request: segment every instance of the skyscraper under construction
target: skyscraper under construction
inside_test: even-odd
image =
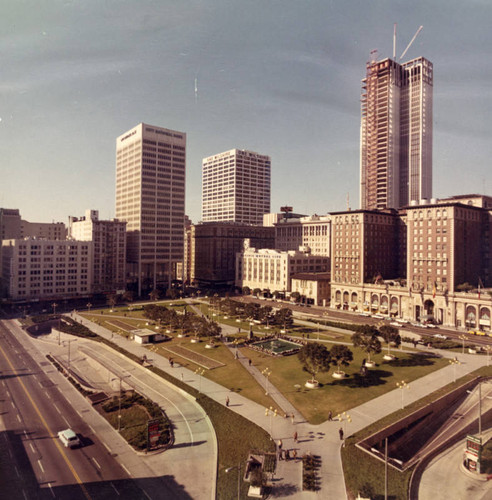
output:
[[[360,204],[362,209],[398,208],[419,200],[432,198],[432,110],[433,88],[433,64],[422,56],[402,64],[389,58],[379,61],[373,60],[367,63],[366,77],[362,81],[361,110],[361,154],[360,165],[361,175]]]

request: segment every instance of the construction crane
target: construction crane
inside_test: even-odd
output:
[[[423,28],[423,26],[420,26],[419,28],[406,48],[400,57],[399,60],[401,60],[404,56],[412,44],[415,40],[418,35]]]

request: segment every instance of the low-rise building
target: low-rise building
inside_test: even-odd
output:
[[[281,251],[263,248],[259,249],[250,246],[250,242],[246,239],[243,251],[237,253],[236,260],[236,287],[242,288],[246,286],[253,290],[258,289],[265,291],[286,293],[291,291],[291,279],[293,275],[300,273],[328,272],[330,264],[330,258],[311,254],[310,250],[305,246],[296,251]]]
[[[318,273],[314,273],[301,273],[293,275],[291,281],[291,295],[297,292],[301,296],[301,301],[310,304],[314,304],[320,306],[328,306],[330,299],[330,272],[322,272]]]

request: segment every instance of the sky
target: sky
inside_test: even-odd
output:
[[[272,212],[290,204],[296,212],[310,215],[359,208],[359,153],[361,81],[372,50],[377,48],[379,60],[393,55],[393,25],[397,24],[397,59],[420,26],[424,27],[402,61],[424,56],[434,64],[433,197],[475,193],[492,195],[492,143],[489,122],[492,115],[492,28],[492,1],[481,0],[153,0],[0,0],[0,208],[19,208],[23,219],[33,222],[68,222],[68,215],[81,216],[87,208],[99,210],[100,219],[115,217],[115,138],[141,122],[187,133],[186,213],[197,223],[201,214],[201,159],[233,148],[248,149],[272,157]]]

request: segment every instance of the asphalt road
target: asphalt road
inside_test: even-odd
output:
[[[56,371],[47,360],[38,363],[23,345],[1,321],[0,324],[0,456],[1,498],[22,499],[47,498],[93,499],[126,498],[130,499],[147,498],[143,492],[97,438],[91,428],[84,421],[83,415],[77,414],[49,375]],[[65,448],[57,437],[58,431],[71,427],[82,438],[82,446],[75,449]]]

